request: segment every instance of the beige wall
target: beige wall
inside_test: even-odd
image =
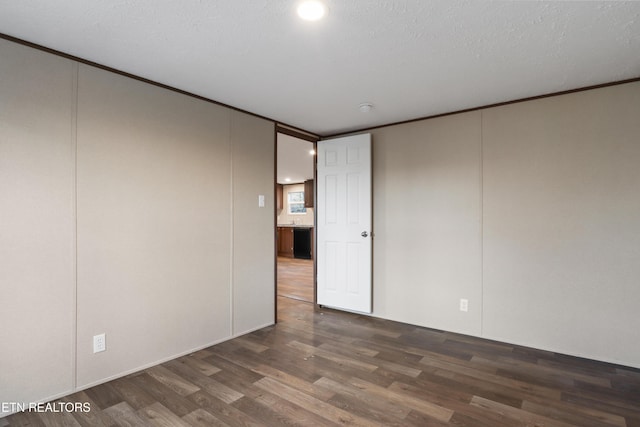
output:
[[[233,184],[233,315],[232,322],[234,335],[238,335],[273,323],[275,302],[274,275],[275,259],[274,224],[275,201],[274,195],[275,169],[274,128],[273,123],[257,119],[234,111],[231,120]],[[258,194],[266,196],[265,208],[258,208]]]
[[[373,164],[374,272],[374,315],[405,322],[474,335],[481,333],[481,149],[480,112],[464,114],[373,130]],[[465,314],[458,310],[460,297],[469,299],[469,311]]]
[[[0,163],[0,323],[0,402],[17,402],[43,399],[71,391],[74,385],[75,307],[75,245],[74,178],[75,146],[74,135],[76,63],[0,40]]]
[[[36,401],[62,395],[273,323],[274,317],[274,231],[273,163],[274,143],[274,123],[5,41],[0,39],[1,72],[0,87],[1,245],[2,262],[0,266],[2,293],[2,335],[0,401]],[[92,336],[106,332],[107,352],[92,354]],[[266,195],[266,208],[258,208],[258,194]]]
[[[485,110],[483,116],[484,196],[483,200],[484,246],[484,336],[495,339],[634,366],[640,367],[640,337],[635,326],[639,321],[637,303],[640,297],[640,82]]]
[[[374,160],[374,315],[401,321],[632,366],[640,367],[640,341],[634,326],[638,320],[636,301],[640,300],[640,166],[640,83],[627,84],[373,130]],[[459,312],[458,299],[469,299],[469,313]]]

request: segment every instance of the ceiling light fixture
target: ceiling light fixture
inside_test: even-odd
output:
[[[373,107],[374,106],[370,103],[366,102],[367,103],[361,103],[358,108],[360,112],[365,113],[367,113],[371,111]]]
[[[313,149],[309,151],[310,156],[311,155],[315,155],[316,154],[315,149],[314,151]]]
[[[298,16],[303,19],[309,21],[317,21],[321,19],[326,13],[326,8],[322,2],[315,0],[308,0],[300,3],[297,9]]]
[[[292,180],[289,178],[285,178],[285,182],[289,182]]]

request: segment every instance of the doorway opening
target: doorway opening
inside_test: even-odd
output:
[[[279,299],[284,298],[315,304],[316,299],[315,276],[315,242],[316,238],[315,189],[315,139],[280,128],[278,128],[276,135],[276,285],[276,307]]]

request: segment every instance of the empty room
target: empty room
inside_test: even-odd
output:
[[[605,1],[321,0],[78,1],[4,0],[0,10],[0,426],[80,426],[519,426],[640,427],[640,32],[640,1]]]

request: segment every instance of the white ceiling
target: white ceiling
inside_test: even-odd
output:
[[[356,0],[325,0],[329,13],[320,23],[301,22],[295,14],[296,0],[0,0],[0,32],[240,108],[302,129],[324,135],[636,77],[640,77],[640,1],[586,1]],[[368,115],[357,111],[358,104],[370,101],[375,107]]]
[[[314,156],[310,152],[313,148],[313,143],[283,134],[278,133],[277,138],[277,183],[286,184],[301,183],[314,177]]]

